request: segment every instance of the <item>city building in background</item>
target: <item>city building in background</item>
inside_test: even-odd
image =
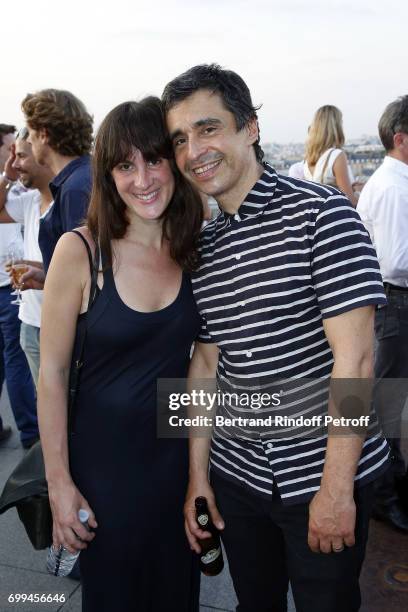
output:
[[[347,141],[344,148],[354,176],[365,182],[371,175],[382,163],[385,153],[384,149],[378,137],[374,136],[363,135],[361,138]],[[265,161],[267,161],[279,172],[283,174],[287,174],[289,167],[294,163],[304,159],[305,146],[304,143],[290,143],[286,144],[268,143],[263,143],[262,147],[265,153]]]

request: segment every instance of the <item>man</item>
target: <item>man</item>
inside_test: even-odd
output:
[[[42,258],[38,243],[38,234],[40,217],[45,214],[52,201],[52,196],[48,186],[53,177],[51,170],[46,166],[37,164],[32,156],[31,145],[27,142],[28,132],[27,128],[22,128],[17,137],[15,147],[6,163],[5,169],[8,177],[14,180],[19,179],[28,191],[17,198],[8,196],[7,202],[0,189],[0,223],[21,223],[24,227],[24,260],[28,265],[42,270]],[[39,349],[39,338],[41,315],[42,291],[34,290],[24,291],[23,303],[20,308],[19,317],[21,321],[20,342],[26,356],[35,385],[37,386],[40,356]]]
[[[188,375],[193,379],[217,378],[219,384],[237,379],[261,388],[269,376],[362,379],[372,377],[372,336],[374,304],[385,302],[378,266],[368,235],[347,199],[336,189],[278,176],[271,166],[262,162],[257,115],[247,86],[238,75],[214,65],[194,67],[168,84],[162,96],[177,165],[182,173],[201,191],[216,198],[222,213],[203,230],[200,246],[201,263],[193,278],[193,288],[203,325]],[[186,531],[191,547],[199,553],[199,540],[206,536],[195,521],[194,498],[206,496],[215,525],[223,529],[222,535],[241,612],[285,611],[289,578],[297,609],[303,612],[351,612],[359,609],[360,599],[358,580],[366,543],[372,481],[387,462],[387,445],[379,436],[329,436],[305,437],[300,435],[273,440],[262,434],[250,441],[243,435],[232,438],[216,433],[211,444],[211,486],[208,481],[209,440],[196,437],[190,439],[190,480],[185,507]],[[327,410],[336,411],[331,400]]]
[[[379,120],[379,134],[386,152],[383,163],[370,178],[363,190],[358,205],[358,210],[376,249],[388,301],[387,305],[377,310],[375,325],[377,343],[375,365],[375,375],[378,380],[375,406],[391,448],[392,461],[389,469],[376,486],[376,499],[372,516],[408,533],[408,503],[404,511],[398,493],[399,483],[402,496],[408,487],[408,477],[400,445],[402,412],[407,396],[408,360],[408,133],[408,94],[390,103]],[[398,382],[385,379],[406,379]]]
[[[0,254],[2,261],[0,272],[0,390],[3,386],[4,378],[6,381],[10,403],[15,420],[20,433],[20,439],[23,447],[28,448],[39,438],[34,387],[27,360],[20,345],[20,321],[18,317],[18,309],[12,303],[10,279],[4,267],[7,261],[9,252],[13,249],[23,249],[23,241],[20,224],[14,223],[7,226],[0,226]],[[5,199],[15,184],[14,177],[8,176],[5,164],[14,146],[14,140],[15,127],[0,124],[0,133],[3,139],[0,151],[0,169],[2,173],[0,180],[0,201]],[[4,426],[0,416],[0,443],[8,439],[12,432],[11,427]]]
[[[13,181],[7,181],[7,173],[5,170],[5,165],[8,158],[14,147],[16,127],[12,125],[0,124],[0,169],[1,175],[4,180],[2,191],[4,190],[15,196],[20,195],[26,191],[26,189],[20,181],[15,182]]]
[[[22,109],[25,116],[29,133],[28,141],[32,146],[32,151],[36,162],[48,166],[55,177],[51,183],[50,188],[54,201],[52,206],[40,222],[39,243],[43,258],[44,270],[46,275],[55,246],[62,234],[80,225],[86,216],[91,188],[91,170],[89,153],[91,148],[93,121],[82,102],[71,93],[67,91],[52,89],[46,89],[33,94],[28,94],[22,103]],[[44,275],[33,270],[31,287],[41,288],[44,280]]]

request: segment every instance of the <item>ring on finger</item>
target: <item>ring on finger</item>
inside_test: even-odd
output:
[[[333,552],[338,553],[342,552],[344,549],[344,544],[343,546],[336,548],[332,547]]]

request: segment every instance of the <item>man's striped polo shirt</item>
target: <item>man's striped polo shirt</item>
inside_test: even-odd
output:
[[[323,329],[323,320],[365,305],[386,303],[375,251],[357,213],[344,195],[334,188],[278,175],[270,165],[265,164],[263,173],[234,216],[222,213],[203,229],[200,242],[201,264],[193,279],[193,292],[204,323],[198,341],[216,343],[220,350],[217,372],[218,384],[240,380],[259,389],[272,377],[291,379],[328,379],[333,366],[333,356]],[[228,437],[218,431],[211,441],[210,466],[222,476],[250,489],[262,496],[271,497],[274,479],[284,503],[297,503],[309,500],[319,488],[325,457],[327,439],[326,434],[306,437],[292,432],[276,441],[260,435],[255,439],[243,436]],[[368,433],[356,473],[356,486],[369,482],[385,469],[388,455],[388,446],[381,435]]]

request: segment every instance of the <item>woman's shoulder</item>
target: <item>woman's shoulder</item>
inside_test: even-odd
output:
[[[331,147],[324,152],[321,156],[316,165],[317,167],[319,164],[319,168],[326,166],[328,172],[332,169],[335,162],[342,157],[346,159],[345,153],[342,149],[338,148]]]
[[[91,233],[87,226],[82,226],[66,232],[63,236],[67,236],[67,240],[73,245],[74,244],[78,245],[78,244],[82,243],[87,251],[89,250],[86,247],[88,246],[93,256],[94,256],[96,246],[94,238]]]
[[[68,231],[62,235],[58,241],[53,253],[47,275],[46,284],[54,283],[62,278],[64,283],[64,290],[68,291],[75,288],[83,290],[89,278],[90,270],[90,259],[85,245],[80,237],[73,231]],[[83,229],[81,228],[80,234],[83,235]]]
[[[57,243],[53,257],[60,259],[69,259],[72,265],[87,265],[89,268],[89,253],[94,257],[95,247],[95,243],[88,228],[86,227],[79,227],[65,233],[61,236]]]
[[[339,154],[343,153],[343,150],[339,148],[333,147],[329,147],[322,152],[320,156],[319,161],[323,161],[329,157],[335,159]]]
[[[344,158],[346,156],[345,151],[344,153],[343,149],[333,147],[333,148],[328,149],[326,152],[327,156],[330,156],[331,160],[334,162],[339,156],[343,154]]]
[[[332,165],[336,162],[342,162],[346,164],[347,164],[347,156],[346,152],[342,149],[335,149],[333,150],[332,161]]]

